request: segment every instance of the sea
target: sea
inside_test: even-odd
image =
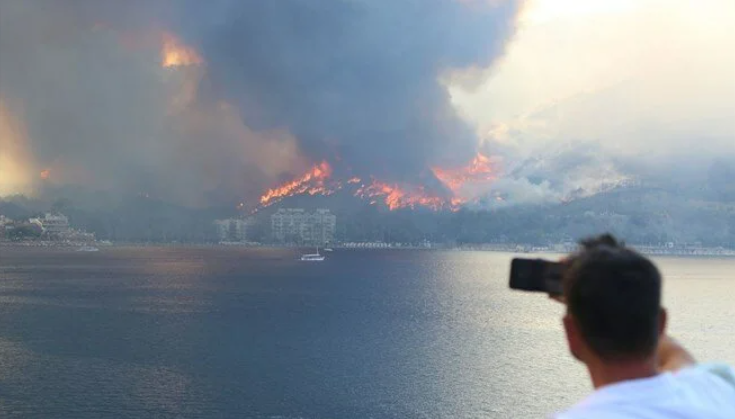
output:
[[[561,325],[562,306],[542,295],[512,291],[507,286],[511,254],[492,252],[334,249],[323,262],[299,262],[300,250],[228,247],[107,247],[96,253],[60,249],[0,247],[0,418],[232,418],[277,419],[388,418],[544,418],[584,397],[592,389],[586,370],[568,355]],[[656,258],[665,276],[665,303],[670,312],[671,332],[702,361],[735,362],[735,259]]]

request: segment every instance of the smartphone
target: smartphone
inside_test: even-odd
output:
[[[554,295],[563,295],[562,281],[563,271],[563,265],[558,262],[553,262],[541,259],[532,259],[516,258],[512,260],[510,275],[510,289],[537,292],[542,292]]]

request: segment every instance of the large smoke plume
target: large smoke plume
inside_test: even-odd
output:
[[[402,0],[398,1],[346,0],[324,1],[198,0],[144,1],[89,0],[26,1],[0,0],[0,99],[26,131],[27,170],[37,174],[46,169],[51,182],[82,184],[123,193],[144,193],[192,205],[254,197],[274,181],[323,158],[338,162],[356,173],[378,175],[392,180],[415,182],[426,177],[431,165],[466,162],[478,147],[475,135],[457,116],[441,80],[451,76],[454,69],[491,66],[514,31],[519,1]],[[161,41],[169,33],[201,54],[202,64],[161,68]],[[1,148],[11,141],[0,138]]]
[[[715,168],[724,165],[735,168],[735,75],[735,3],[731,0],[638,0],[630,1],[588,0],[580,1],[534,0],[519,20],[519,27],[501,62],[491,68],[492,73],[479,87],[468,93],[454,86],[450,89],[456,106],[478,130],[495,152],[505,157],[504,178],[492,185],[494,192],[508,193],[514,202],[553,202],[596,193],[621,184],[648,184],[696,193],[708,188],[718,189],[710,173],[715,172],[724,177],[728,172]]]

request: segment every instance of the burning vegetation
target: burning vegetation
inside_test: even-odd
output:
[[[432,168],[432,173],[449,190],[448,194],[431,191],[424,186],[404,185],[383,182],[371,177],[369,181],[356,177],[351,177],[345,181],[333,177],[334,171],[328,162],[324,161],[314,166],[303,175],[269,190],[260,197],[260,208],[268,207],[288,197],[305,194],[314,195],[330,195],[352,184],[352,194],[356,197],[367,200],[372,204],[383,203],[390,210],[421,207],[436,210],[450,210],[455,211],[472,200],[465,189],[466,185],[487,185],[497,177],[490,159],[479,152],[467,166],[456,168]]]
[[[338,189],[328,186],[332,173],[332,168],[325,160],[310,169],[307,173],[300,177],[269,190],[260,198],[260,203],[262,207],[266,207],[278,202],[286,197],[307,193],[311,195],[329,195]]]
[[[485,183],[490,182],[496,179],[496,173],[493,169],[490,158],[480,153],[479,152],[467,166],[453,169],[448,169],[437,167],[432,168],[433,174],[456,195],[460,195],[464,186],[469,183]]]
[[[363,198],[369,198],[374,205],[378,200],[382,200],[390,210],[394,210],[402,208],[408,208],[425,207],[434,210],[448,209],[454,209],[449,205],[451,202],[439,196],[428,193],[423,186],[417,187],[411,189],[399,187],[397,184],[389,184],[373,180],[371,184],[359,188],[354,195]]]

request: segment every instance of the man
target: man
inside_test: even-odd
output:
[[[735,373],[727,366],[698,366],[690,354],[666,334],[667,313],[661,306],[661,274],[651,261],[625,246],[608,234],[582,242],[581,250],[566,261],[563,298],[558,298],[568,306],[563,322],[570,351],[574,357],[586,365],[596,391],[580,403],[565,412],[556,415],[555,419],[658,419],[665,418],[688,419],[735,419]]]

